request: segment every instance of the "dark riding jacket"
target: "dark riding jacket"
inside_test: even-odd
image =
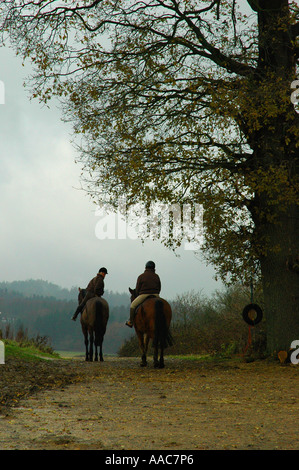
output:
[[[95,296],[102,296],[104,292],[104,280],[102,275],[98,273],[89,283],[87,287],[87,290]]]
[[[159,294],[161,289],[161,284],[159,276],[157,275],[153,269],[146,269],[143,274],[140,275],[137,279],[136,288],[136,292],[137,296],[143,294]]]

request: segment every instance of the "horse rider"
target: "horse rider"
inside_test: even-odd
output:
[[[133,324],[134,316],[136,309],[150,294],[158,298],[161,290],[161,282],[159,276],[155,272],[155,263],[152,261],[148,261],[145,266],[145,270],[142,274],[138,276],[136,284],[136,293],[137,297],[132,301],[130,308],[130,319],[124,323],[132,329]]]
[[[86,289],[86,294],[83,300],[79,305],[76,310],[72,318],[75,322],[78,315],[78,314],[82,312],[88,300],[94,297],[100,297],[103,295],[104,291],[104,279],[106,275],[107,274],[108,274],[106,267],[101,267],[103,268],[100,268],[98,273],[89,283]]]

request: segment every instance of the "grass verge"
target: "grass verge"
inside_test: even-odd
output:
[[[3,340],[5,348],[5,359],[10,357],[14,357],[25,360],[30,361],[37,361],[43,358],[46,359],[59,359],[60,357],[58,353],[52,352],[46,352],[31,344],[25,343],[23,344],[13,340]]]

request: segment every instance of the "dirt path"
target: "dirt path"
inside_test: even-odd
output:
[[[254,449],[299,449],[297,427],[299,419],[298,368],[291,365],[283,366],[278,363],[261,362],[245,363],[241,361],[212,363],[166,358],[166,369],[156,371],[150,363],[148,368],[139,368],[139,358],[106,358],[105,363],[88,363],[71,361],[72,367],[82,371],[82,381],[39,391],[21,399],[16,405],[0,415],[0,450],[70,449],[127,450],[147,450]]]

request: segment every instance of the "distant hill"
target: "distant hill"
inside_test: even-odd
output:
[[[37,280],[31,279],[23,281],[0,282],[0,290],[10,292],[15,292],[20,293],[26,297],[40,296],[47,297],[53,297],[60,300],[72,300],[76,299],[77,295],[77,289],[73,288],[69,290],[61,287],[55,284],[39,279]]]
[[[30,279],[25,281],[0,282],[0,333],[5,337],[8,332],[15,335],[20,328],[27,329],[29,336],[41,335],[49,337],[55,350],[84,350],[83,337],[79,320],[75,323],[70,319],[78,304],[78,288],[66,289],[47,281]],[[132,331],[123,325],[128,317],[130,300],[128,294],[107,291],[104,295],[109,304],[110,312],[108,326],[105,338],[105,352],[110,353],[116,353],[125,339],[132,335]]]
[[[78,293],[78,288],[74,287],[70,289],[63,288],[57,285],[47,281],[39,279],[38,280],[30,279],[23,281],[0,282],[0,291],[5,291],[11,293],[13,292],[22,294],[25,297],[32,297],[37,296],[48,297],[52,297],[58,300],[77,301]],[[116,306],[127,305],[130,303],[129,294],[125,293],[112,292],[107,290],[104,296],[112,307]]]

